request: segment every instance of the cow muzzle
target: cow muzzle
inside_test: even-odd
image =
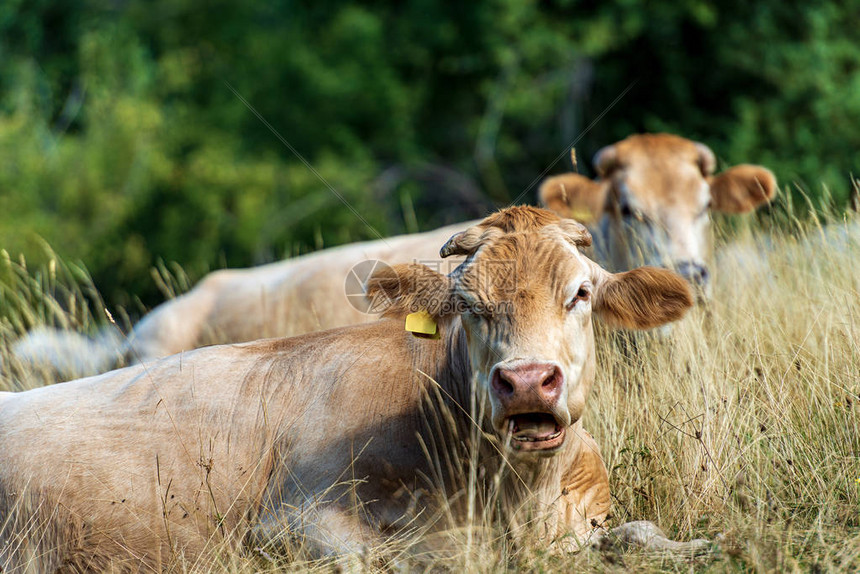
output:
[[[491,392],[498,409],[494,414],[494,425],[501,434],[509,436],[512,448],[518,451],[535,451],[551,453],[559,449],[565,441],[567,427],[570,423],[570,416],[562,402],[565,381],[563,372],[559,364],[546,362],[517,362],[513,364],[498,364],[491,374]]]
[[[707,267],[703,264],[693,261],[680,261],[674,266],[679,274],[690,283],[695,292],[698,303],[706,302],[710,293],[710,274]]]

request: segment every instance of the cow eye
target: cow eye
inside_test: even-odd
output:
[[[567,311],[572,311],[580,302],[584,303],[590,300],[591,295],[591,291],[590,286],[584,284],[579,287],[577,292],[574,297],[569,300],[565,307]]]
[[[643,213],[638,209],[633,208],[630,204],[624,203],[619,206],[619,212],[620,216],[624,219],[635,219],[641,222],[645,221],[645,217]]]

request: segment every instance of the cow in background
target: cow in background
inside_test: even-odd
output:
[[[594,238],[595,258],[612,271],[623,271],[639,265],[663,266],[674,269],[700,289],[699,293],[704,299],[710,296],[710,271],[708,265],[710,246],[710,215],[712,211],[733,214],[748,213],[772,200],[777,190],[776,178],[770,170],[758,165],[739,165],[714,176],[717,162],[714,153],[706,145],[671,134],[637,134],[599,150],[592,161],[598,176],[595,180],[573,173],[547,178],[539,188],[540,203],[564,217],[572,217],[587,224]]]
[[[366,309],[353,304],[345,292],[346,280],[354,266],[362,262],[376,260],[391,263],[414,261],[439,261],[438,247],[453,235],[476,222],[467,222],[425,232],[339,246],[265,265],[244,269],[223,269],[208,274],[189,291],[156,307],[139,321],[127,337],[117,336],[117,328],[110,326],[93,338],[75,332],[46,328],[33,330],[13,345],[12,354],[23,366],[61,380],[95,374],[120,366],[139,363],[212,344],[243,342],[267,337],[290,336],[342,326],[370,322],[377,318]],[[452,269],[462,258],[455,258],[447,267]]]

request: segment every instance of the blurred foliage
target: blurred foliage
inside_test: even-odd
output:
[[[738,0],[492,1],[450,3],[430,0],[341,2],[154,0],[88,1],[8,0],[0,4],[0,247],[33,260],[46,257],[42,238],[64,257],[83,261],[110,304],[131,305],[128,293],[139,295],[138,310],[162,300],[150,271],[162,261],[179,263],[193,280],[212,268],[260,263],[334,244],[434,226],[479,215],[496,204],[534,201],[533,183],[544,170],[569,170],[567,160],[552,164],[574,141],[581,158],[635,131],[670,131],[709,143],[724,165],[752,161],[772,167],[785,187],[820,204],[847,205],[860,142],[860,54],[854,17],[860,12],[860,0],[742,2]],[[231,85],[322,177],[311,172],[230,89]],[[581,134],[629,86],[631,90],[590,130]],[[358,218],[328,187],[335,189],[364,219]]]

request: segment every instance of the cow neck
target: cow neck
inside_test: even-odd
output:
[[[458,410],[462,407],[468,411],[473,387],[471,367],[465,334],[459,317],[455,317],[448,322],[440,325],[441,333],[440,337],[444,344],[444,355],[440,357],[436,370],[437,377],[436,381],[449,399],[449,406]]]

